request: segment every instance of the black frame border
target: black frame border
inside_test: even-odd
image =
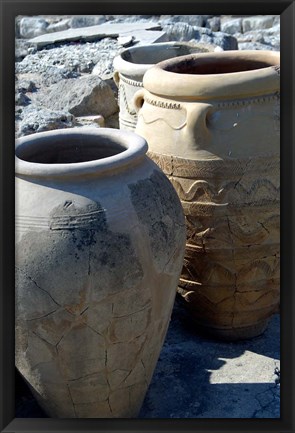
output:
[[[294,47],[295,8],[294,1],[256,0],[241,1],[237,0],[224,1],[220,0],[210,1],[186,0],[182,2],[175,0],[156,0],[102,1],[98,0],[88,1],[72,0],[30,1],[0,0],[1,40],[1,87],[0,122],[1,143],[0,150],[1,178],[0,201],[1,205],[0,236],[0,275],[1,279],[0,292],[0,336],[1,340],[0,365],[0,431],[4,433],[63,432],[144,432],[149,433],[172,432],[231,432],[244,433],[269,432],[291,433],[295,431],[294,412],[294,376],[293,372],[294,358],[294,321],[292,315],[294,311],[294,297],[293,293],[295,261],[294,248],[294,193],[295,177],[293,173],[294,167],[294,118],[295,96],[293,80],[295,70]],[[31,419],[15,418],[14,397],[14,209],[14,43],[15,16],[22,15],[131,14],[181,14],[265,15],[276,14],[281,15],[281,127],[281,208],[282,212],[281,237],[282,258],[281,263],[281,345],[282,349],[281,370],[281,419],[275,419],[149,419],[119,419],[115,420],[97,419]]]

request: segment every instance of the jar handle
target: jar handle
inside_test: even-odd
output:
[[[120,78],[119,73],[118,71],[114,71],[113,78],[114,81],[117,87],[119,87]]]
[[[134,95],[133,100],[133,104],[137,113],[138,113],[141,108],[142,108],[144,101],[144,89],[139,89]]]
[[[187,116],[187,133],[192,141],[198,143],[202,146],[201,147],[211,141],[211,132],[208,123],[208,117],[212,111],[213,107],[211,104],[205,103],[201,103],[186,104]]]

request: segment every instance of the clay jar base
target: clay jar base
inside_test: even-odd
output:
[[[196,317],[196,304],[188,302],[183,297],[183,290],[180,286],[178,289],[177,298],[181,303],[187,310],[189,312],[191,321],[198,335],[204,336],[206,338],[210,338],[214,340],[220,340],[230,342],[245,340],[254,338],[259,336],[263,334],[267,328],[270,319],[255,324],[255,325],[231,328],[214,327],[209,322],[206,326],[203,321],[199,321]]]

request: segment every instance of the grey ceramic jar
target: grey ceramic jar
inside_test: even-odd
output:
[[[17,139],[16,153],[16,366],[49,416],[61,418],[134,417],[138,414],[153,373],[167,330],[183,260],[185,241],[185,226],[182,208],[176,192],[162,171],[146,156],[147,146],[145,140],[132,132],[107,129],[77,129],[49,131]]]

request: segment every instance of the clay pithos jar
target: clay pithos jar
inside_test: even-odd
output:
[[[198,330],[207,332],[216,337],[232,340],[255,337],[266,329],[269,319],[277,309],[279,301],[280,245],[279,231],[280,177],[279,165],[280,161],[280,57],[278,52],[262,51],[228,51],[220,53],[206,53],[180,57],[162,62],[147,71],[143,79],[144,88],[135,94],[135,103],[139,111],[136,132],[147,140],[149,147],[149,155],[164,171],[178,192],[185,214],[187,230],[187,242],[183,269],[178,290],[192,314]]]
[[[152,376],[165,336],[170,318],[182,265],[185,245],[185,221],[180,201],[172,185],[157,165],[146,156],[147,145],[144,139],[133,133],[111,129],[91,129],[86,130],[70,129],[38,133],[17,140],[16,153],[16,332],[15,348],[17,368],[30,386],[34,395],[49,416],[58,418],[137,417]]]
[[[133,98],[136,92],[143,86],[142,81],[145,72],[155,64],[159,62],[170,58],[198,52],[206,52],[215,50],[213,45],[199,43],[197,44],[192,44],[188,42],[164,42],[132,47],[124,50],[119,55],[115,57],[113,63],[115,71],[114,76],[114,80],[117,85],[119,93],[119,121],[120,129],[131,130],[135,130],[137,119],[137,113],[133,103]]]

